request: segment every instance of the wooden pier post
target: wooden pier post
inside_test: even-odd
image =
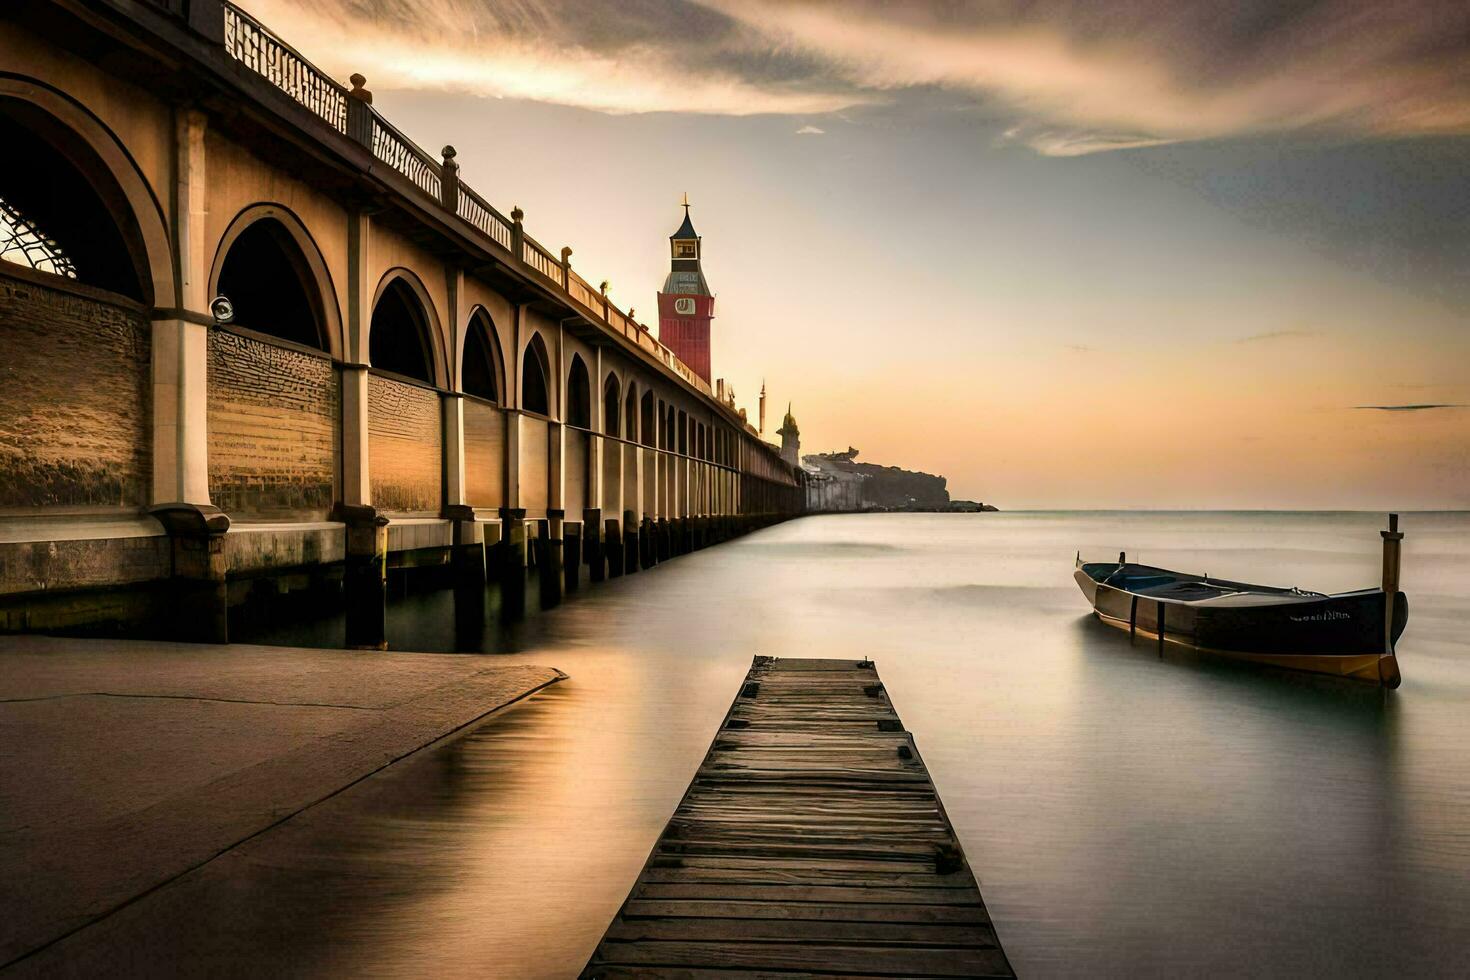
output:
[[[1384,655],[1379,662],[1380,681],[1385,687],[1396,688],[1402,682],[1396,660],[1393,639],[1396,600],[1400,585],[1401,546],[1404,534],[1398,530],[1398,514],[1389,514],[1389,528],[1380,532],[1383,542],[1383,560],[1382,589],[1385,597],[1384,624]]]

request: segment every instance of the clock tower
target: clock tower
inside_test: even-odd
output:
[[[714,300],[701,269],[701,240],[692,226],[686,194],[683,205],[685,212],[683,223],[671,237],[671,270],[658,296],[660,341],[707,383],[712,383],[710,339]]]

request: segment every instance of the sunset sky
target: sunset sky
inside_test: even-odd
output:
[[[381,112],[426,148],[455,144],[464,179],[505,211],[521,205],[529,232],[549,247],[572,246],[574,267],[651,323],[686,190],[717,299],[713,362],[753,414],[762,378],[772,399],[772,429],[791,400],[807,452],[859,446],[864,459],[945,474],[953,495],[1017,507],[1465,508],[1470,502],[1470,4],[1110,0],[885,3],[740,0],[319,0],[308,9],[287,0],[246,0],[245,7],[338,79],[362,71]]]

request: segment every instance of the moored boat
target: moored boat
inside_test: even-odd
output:
[[[1384,574],[1382,586],[1331,595],[1294,588],[1271,587],[1190,574],[1127,561],[1123,553],[1116,562],[1083,562],[1078,554],[1074,576],[1101,621],[1130,633],[1189,647],[1203,653],[1305,671],[1336,675],[1398,688],[1401,679],[1394,648],[1407,623],[1407,598],[1398,590],[1399,550],[1403,535],[1397,530],[1397,515],[1390,515],[1389,530],[1381,532],[1384,543]]]

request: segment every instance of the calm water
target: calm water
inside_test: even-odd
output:
[[[1181,658],[1165,659],[1092,620],[1070,574],[1075,549],[1248,580],[1336,591],[1377,583],[1380,514],[989,514],[808,517],[594,589],[494,643],[509,659],[557,665],[572,679],[467,736],[401,764],[230,856],[111,927],[159,954],[168,946],[195,966],[220,966],[247,946],[287,969],[389,975],[573,976],[625,894],[705,750],[753,655],[871,656],[919,744],[976,872],[1010,958],[1022,975],[1451,973],[1464,969],[1470,933],[1470,515],[1407,515],[1404,582],[1412,613],[1399,653],[1405,682],[1397,693]],[[454,649],[452,596],[443,593],[397,601],[390,614],[397,647]]]

